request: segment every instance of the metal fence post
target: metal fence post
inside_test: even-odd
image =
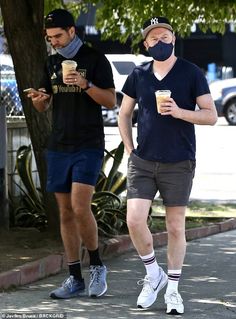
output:
[[[6,161],[7,155],[7,138],[6,111],[5,106],[0,103],[0,228],[4,228],[8,229],[9,227],[9,213],[8,208],[7,187],[7,159]]]

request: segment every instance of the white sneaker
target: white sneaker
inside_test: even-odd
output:
[[[164,297],[165,299],[165,303],[167,304],[167,308],[166,313],[169,314],[177,315],[178,314],[183,314],[184,312],[184,308],[183,301],[180,294],[179,293],[174,291],[174,292],[171,293],[167,295],[166,293]]]
[[[157,281],[151,281],[149,277],[146,275],[144,279],[138,281],[138,285],[143,285],[142,291],[141,292],[139,296],[138,295],[137,304],[138,308],[147,308],[151,306],[155,301],[157,297],[158,292],[166,285],[168,281],[168,277],[165,273],[161,267],[160,269],[160,273],[159,277]]]

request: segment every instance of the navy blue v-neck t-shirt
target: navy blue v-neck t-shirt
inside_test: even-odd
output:
[[[123,87],[122,91],[127,95],[137,100],[138,106],[137,148],[134,152],[143,159],[153,161],[157,161],[165,163],[172,162],[177,162],[187,160],[195,160],[196,145],[194,125],[186,121],[169,116],[163,116],[157,113],[155,91],[163,89],[171,90],[171,96],[179,107],[185,109],[194,111],[196,107],[196,97],[210,93],[207,81],[201,69],[194,64],[187,61],[179,57],[172,68],[162,80],[158,80],[153,72],[153,61],[144,64],[144,65],[136,67],[128,77]]]

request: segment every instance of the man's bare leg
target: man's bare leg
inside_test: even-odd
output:
[[[151,200],[141,199],[129,199],[127,202],[127,222],[131,239],[144,264],[147,274],[144,279],[139,282],[143,287],[141,292],[138,297],[137,302],[137,306],[140,308],[147,308],[151,306],[155,301],[157,297],[158,292],[166,285],[167,281],[167,276],[162,269],[157,263],[154,251],[152,235],[147,224],[148,215],[150,208]]]

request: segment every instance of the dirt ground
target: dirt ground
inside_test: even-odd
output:
[[[51,237],[48,232],[40,232],[39,230],[32,228],[16,228],[6,231],[0,230],[0,272],[3,272],[9,270],[26,263],[32,261],[45,257],[53,253],[63,253],[63,246],[60,238],[56,239]]]

